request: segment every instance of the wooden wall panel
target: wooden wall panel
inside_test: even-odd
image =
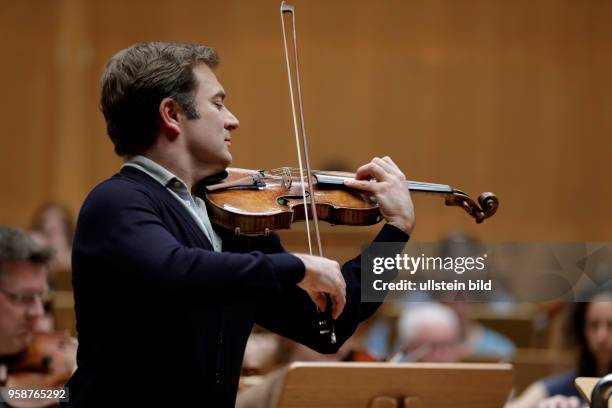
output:
[[[25,225],[34,206],[52,195],[52,189],[49,184],[53,158],[49,155],[49,151],[54,142],[53,125],[53,105],[53,39],[49,35],[53,29],[55,7],[53,2],[38,1],[32,2],[14,2],[2,1],[0,5],[0,87],[2,94],[0,105],[0,120],[2,124],[0,142],[0,224]]]
[[[457,209],[446,209],[432,197],[415,199],[418,213],[417,240],[435,240],[450,229],[467,229],[490,241],[550,240],[610,240],[612,223],[608,204],[611,200],[612,70],[612,3],[604,0],[516,0],[352,1],[296,0],[306,117],[315,167],[344,166],[352,169],[376,155],[390,154],[412,179],[448,183],[474,194],[490,189],[499,195],[502,203],[498,216],[477,227]],[[135,41],[174,40],[205,43],[218,49],[223,62],[218,74],[229,94],[228,105],[242,122],[232,147],[236,166],[264,168],[295,164],[277,0],[217,2],[196,0],[156,1],[84,0],[26,1],[0,5],[0,33],[7,60],[0,69],[5,92],[0,115],[7,128],[1,140],[2,155],[0,176],[3,187],[0,222],[26,226],[30,212],[45,198],[63,198],[76,212],[87,190],[119,168],[97,107],[98,83],[106,59]],[[53,62],[59,49],[68,46],[85,53],[85,65],[59,67]],[[37,53],[20,52],[33,46]],[[24,176],[15,178],[15,168]]]

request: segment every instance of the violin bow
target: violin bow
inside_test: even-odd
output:
[[[281,22],[290,95],[295,139],[300,175],[306,174],[306,183],[301,183],[302,197],[305,210],[305,219],[309,253],[313,255],[312,234],[309,217],[312,216],[315,237],[319,256],[323,256],[322,246],[315,200],[315,194],[310,194],[310,211],[309,213],[306,187],[310,193],[314,191],[312,184],[315,176],[319,185],[328,183],[337,185],[338,181],[321,173],[314,174],[311,166],[305,125],[298,52],[296,28],[295,7],[283,0],[280,7]],[[414,182],[408,181],[407,186],[411,191],[441,194],[445,196],[445,204],[462,208],[479,223],[495,214],[499,205],[499,200],[494,194],[486,192],[480,195],[477,203],[462,191],[453,189],[450,186],[430,183]],[[330,334],[332,344],[336,343],[336,339],[333,321],[330,315],[328,319],[319,320],[320,334]],[[290,15],[292,42],[294,72],[292,72],[285,20],[285,14]],[[331,299],[327,295],[328,302],[331,306]],[[294,81],[297,92],[297,98],[294,89]],[[298,124],[298,111],[299,113],[299,127]],[[306,170],[304,174],[304,161]]]
[[[314,189],[312,185],[313,175],[310,159],[304,119],[303,102],[301,87],[297,41],[295,10],[294,6],[282,0],[280,10],[285,56],[288,78],[296,146],[300,174],[304,174],[304,167],[302,157],[302,151],[306,167],[306,175],[308,191],[313,193]],[[334,325],[331,316],[331,297],[326,294],[328,305],[328,310],[324,312],[326,316],[319,320],[319,331],[321,335],[329,334],[331,343],[336,344],[336,337]],[[319,257],[323,255],[322,244],[319,227],[315,199],[315,194],[310,194],[310,207]],[[305,183],[301,183],[302,187],[302,195],[305,211],[305,218],[309,252],[313,255],[311,232]],[[285,14],[289,14],[291,18],[293,50],[293,61],[295,72],[292,74],[285,22]],[[299,127],[298,124],[298,116],[296,110],[296,99],[293,84],[294,80],[297,88],[297,105],[299,113]]]
[[[298,160],[300,174],[304,174],[304,168],[302,158],[302,150],[305,159],[307,180],[309,191],[314,191],[312,187],[312,169],[310,159],[304,119],[299,62],[297,43],[295,11],[294,6],[282,0],[280,7],[285,56],[288,78],[293,120],[295,138]],[[284,14],[291,14],[294,63],[295,72],[292,77]],[[318,247],[319,256],[323,256],[322,246],[318,224],[314,194],[310,200],[316,240]],[[305,211],[305,217],[308,239],[309,251],[311,255],[313,254],[309,219],[308,211]],[[299,121],[300,125],[298,128],[298,123],[293,82],[295,80],[297,91],[297,102],[299,113]],[[307,208],[307,197],[304,183],[302,183],[302,192],[304,207]]]

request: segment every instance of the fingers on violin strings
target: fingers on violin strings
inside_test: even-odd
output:
[[[388,173],[381,165],[373,161],[360,167],[357,171],[356,175],[356,179],[361,180],[368,180],[374,177],[378,182],[385,181]]]
[[[369,162],[359,167],[355,173],[355,179],[360,180],[369,180],[376,177],[374,173],[373,167],[375,164],[374,165],[374,160],[378,158],[374,158]]]
[[[364,191],[375,194],[380,191],[380,187],[379,183],[363,180],[347,180],[343,183],[348,187]]]
[[[359,167],[356,171],[355,174],[355,179],[357,180],[361,180],[365,179],[368,180],[372,177],[368,177],[367,170],[368,163]]]
[[[388,156],[385,156],[381,159],[390,165],[394,170],[395,168],[395,173],[398,173],[405,177],[403,172],[401,170],[392,159]]]
[[[381,159],[377,158],[373,160],[387,171],[387,173],[397,177],[402,180],[405,180],[405,176],[399,168],[392,160],[389,156],[386,156]]]
[[[375,157],[372,161],[374,163],[378,165],[386,171],[386,172],[394,174],[397,172],[395,167],[393,166],[393,162],[388,162],[390,161],[384,160],[389,157],[387,156],[384,158]]]

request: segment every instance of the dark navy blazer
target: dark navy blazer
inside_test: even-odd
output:
[[[304,265],[298,258],[284,251],[277,236],[249,238],[222,232],[223,252],[214,252],[210,243],[188,212],[162,185],[138,169],[125,166],[120,172],[97,186],[86,199],[79,214],[73,248],[73,281],[79,345],[78,352],[78,369],[69,382],[70,407],[104,406],[144,406],[148,405],[233,407],[235,399],[245,345],[254,323],[325,353],[333,353],[353,333],[359,322],[373,315],[379,303],[360,303],[360,256],[348,262],[341,269],[347,284],[347,306],[336,324],[338,342],[335,346],[317,332],[315,306],[305,292],[296,286],[304,274]],[[406,242],[409,236],[393,226],[385,225],[376,238],[376,242]]]

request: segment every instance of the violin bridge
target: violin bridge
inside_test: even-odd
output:
[[[284,189],[288,190],[291,188],[292,184],[292,176],[291,169],[288,167],[283,167],[282,170],[281,180],[281,184]]]
[[[261,172],[253,176],[252,181],[252,185],[258,188],[262,188],[266,186],[265,179],[264,181],[265,176],[264,176],[263,172]]]

